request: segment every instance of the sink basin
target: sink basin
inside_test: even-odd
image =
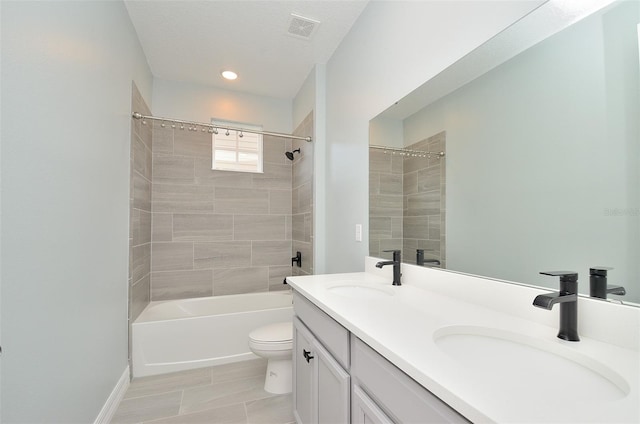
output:
[[[588,356],[581,354],[574,345],[570,347],[561,341],[548,341],[494,328],[474,326],[452,326],[441,328],[434,333],[434,340],[439,349],[452,358],[470,374],[494,383],[509,392],[517,391],[529,393],[537,399],[543,394],[545,399],[588,402],[610,401],[623,398],[629,394],[630,388],[625,379],[606,365]]]
[[[331,293],[343,296],[364,299],[386,298],[395,294],[392,288],[380,285],[363,283],[354,281],[344,281],[333,283],[326,288]]]

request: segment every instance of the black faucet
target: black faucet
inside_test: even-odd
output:
[[[560,291],[539,295],[533,301],[534,306],[550,310],[552,309],[554,304],[560,303],[560,328],[557,337],[564,340],[571,341],[580,341],[577,328],[577,304],[578,298],[577,294],[578,278],[578,274],[572,271],[552,271],[550,272],[541,272],[540,274],[560,277]]]
[[[625,295],[626,291],[624,287],[620,286],[612,286],[607,284],[607,271],[614,269],[609,267],[594,267],[590,269],[590,296],[597,298],[606,299],[608,294]]]
[[[393,265],[393,280],[392,285],[399,286],[401,285],[401,250],[386,250],[383,252],[393,252],[393,260],[389,261],[382,261],[375,264],[376,268],[381,268],[386,265]]]
[[[292,263],[291,267],[292,266],[296,263],[297,267],[301,267],[302,257],[301,258],[301,253],[302,252],[298,251],[296,252],[296,256],[291,258]]]
[[[432,264],[436,266],[440,266],[441,264],[440,260],[434,259],[425,259],[424,256],[424,249],[417,249],[416,252],[416,264],[420,266],[424,266],[426,264]]]

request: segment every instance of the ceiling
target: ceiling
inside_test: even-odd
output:
[[[189,82],[228,89],[256,95],[292,100],[316,63],[326,63],[365,7],[368,0],[350,1],[275,1],[222,1],[218,0],[200,1],[158,1],[124,0],[154,77],[168,80]],[[320,22],[311,37],[306,39],[288,34],[292,13]],[[220,72],[227,69],[235,71],[240,77],[231,83],[220,76]]]

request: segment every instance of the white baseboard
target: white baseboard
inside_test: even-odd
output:
[[[109,424],[113,417],[121,401],[129,386],[130,380],[130,374],[129,367],[128,364],[123,373],[104,405],[93,424]]]

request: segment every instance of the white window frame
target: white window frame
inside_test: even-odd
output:
[[[216,120],[212,119],[211,123],[218,128],[218,134],[212,133],[212,170],[239,172],[258,173],[263,173],[263,161],[264,151],[262,134],[249,133],[240,131],[236,131],[228,128],[244,128],[248,130],[262,131],[262,126],[254,125],[243,123]],[[257,164],[253,167],[249,167],[241,162],[240,158],[242,153],[257,153]],[[216,151],[234,152],[235,156],[235,161],[221,160],[216,160]],[[246,140],[256,138],[257,145],[255,149],[242,149],[241,143]],[[229,146],[230,139],[234,140],[236,146]],[[224,139],[224,146],[221,147],[222,141]],[[219,140],[216,144],[217,137]]]

